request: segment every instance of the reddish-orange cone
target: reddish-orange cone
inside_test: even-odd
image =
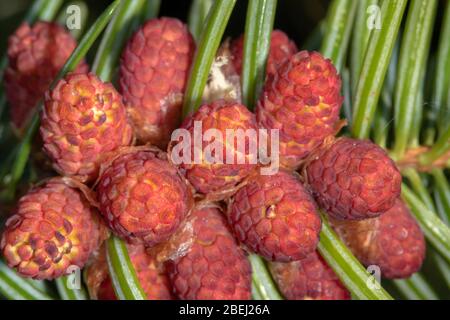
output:
[[[176,167],[170,164],[167,160],[166,154],[161,151],[144,147],[130,147],[123,150],[116,155],[105,164],[101,173],[97,187],[97,194],[100,206],[100,210],[108,225],[114,233],[132,243],[142,243],[148,246],[153,246],[166,240],[176,232],[182,221],[188,214],[192,206],[192,196],[191,191],[184,179],[178,172]]]
[[[267,176],[259,175],[252,176],[246,181],[246,185],[242,187],[230,201],[227,214],[229,222],[237,238],[250,250],[261,255],[268,260],[284,262],[299,260],[304,258],[316,249],[318,243],[321,226],[321,221],[314,200],[302,185],[296,176],[280,170],[277,174]]]
[[[235,187],[247,177],[257,166],[257,143],[253,153],[249,146],[250,142],[248,137],[243,137],[247,130],[257,134],[257,127],[254,115],[244,106],[236,102],[228,102],[224,100],[219,100],[212,103],[201,106],[197,112],[185,120],[181,128],[188,131],[192,142],[188,145],[191,156],[188,160],[181,163],[180,168],[185,172],[185,176],[198,192],[213,199],[224,199],[235,191]],[[207,141],[207,134],[212,130],[217,133],[221,139],[213,141],[218,146],[212,155],[216,159],[209,159],[207,151],[211,141]],[[178,146],[175,142],[169,152],[172,158],[180,156],[181,152],[177,151]],[[197,138],[202,139],[199,144],[199,148],[196,147],[196,130],[202,135]],[[239,148],[238,139],[244,140],[245,148]],[[228,139],[228,131],[237,136]],[[194,159],[197,151],[200,159]]]
[[[44,146],[44,150],[53,162],[53,166],[61,175],[70,176],[83,182],[93,182],[98,176],[100,166],[108,154],[123,146],[128,146],[132,140],[132,129],[128,122],[127,116],[121,97],[110,83],[103,83],[95,74],[76,74],[72,73],[67,75],[57,83],[54,89],[46,93],[45,100],[45,105],[41,113],[41,124],[40,131]]]
[[[340,94],[341,88],[341,80],[332,62],[316,52],[301,51],[282,63],[273,75],[269,75],[262,94],[257,105],[256,113],[259,126],[266,129],[279,129],[280,160],[283,166],[289,169],[294,169],[300,166],[302,160],[306,157],[316,148],[321,145],[326,138],[335,134],[343,99]]]
[[[195,209],[189,218],[188,224],[191,224],[193,235],[192,243],[185,254],[167,262],[170,277],[176,296],[184,300],[247,300],[251,298],[251,272],[250,265],[243,251],[238,245],[228,227],[221,211],[216,207],[204,207]]]
[[[172,131],[178,127],[181,121],[181,112],[183,96],[189,70],[195,49],[195,43],[186,25],[177,19],[164,17],[164,18],[149,20],[135,33],[126,46],[123,52],[120,65],[120,90],[123,95],[137,138],[144,143],[150,143],[161,148],[165,149],[170,139]]]
[[[38,279],[53,279],[63,275],[70,266],[83,267],[92,253],[97,249],[105,237],[105,228],[99,219],[99,215],[96,209],[92,207],[86,193],[81,192],[84,188],[78,190],[78,185],[66,178],[55,178],[36,188],[35,188],[19,200],[16,213],[8,219],[5,230],[2,236],[1,249],[8,265],[16,269],[21,275]]]
[[[147,253],[143,245],[132,245],[128,244],[127,247],[130,258],[137,275],[139,283],[146,294],[148,300],[169,300],[173,299],[171,286],[167,275],[163,265],[157,264],[155,259],[151,255]],[[86,282],[91,298],[102,300],[117,300],[113,287],[111,279],[108,272],[108,267],[106,259],[106,247],[102,247],[93,261],[86,269],[85,276]]]
[[[350,293],[343,285],[335,273],[316,250],[303,259],[298,261],[287,263],[274,262],[269,264],[270,270],[280,290],[286,299],[291,300],[349,300],[351,297]]]
[[[394,206],[389,210],[380,216],[376,218],[359,221],[345,221],[331,220],[333,226],[337,232],[349,247],[358,259],[366,266],[372,265],[379,266],[382,277],[391,279],[402,278],[407,278],[420,269],[425,257],[426,246],[423,233],[419,226],[412,216],[409,210],[402,200],[397,199]]]
[[[337,219],[358,220],[379,216],[391,208],[400,195],[401,189],[401,175],[395,164],[381,147],[369,141],[357,140],[344,137],[325,145],[315,153],[310,162],[306,164],[306,174],[308,183],[318,204],[322,208],[332,217]]]
[[[35,106],[39,100],[43,98],[46,91],[77,45],[76,41],[72,37],[64,28],[55,23],[40,21],[31,26],[24,22],[10,37],[8,43],[8,65],[4,74],[4,78],[5,92],[9,103],[11,107],[10,112],[12,123],[18,129],[22,129],[29,119]],[[75,72],[87,72],[88,66],[82,61],[77,68]]]
[[[273,30],[271,36],[271,40],[269,54],[267,62],[267,68],[266,73],[270,75],[275,74],[278,67],[285,61],[293,55],[298,51],[297,47],[293,41],[281,30]],[[240,37],[232,42],[230,48],[232,56],[232,60],[237,73],[240,74],[242,73],[242,62],[244,42],[244,35],[241,35]]]

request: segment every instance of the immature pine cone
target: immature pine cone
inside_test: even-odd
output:
[[[290,40],[286,34],[280,30],[274,30],[271,35],[270,49],[267,63],[267,67],[266,74],[275,74],[279,66],[286,60],[296,53],[298,50],[294,42]],[[233,63],[237,73],[242,75],[242,63],[244,44],[244,35],[241,35],[238,39],[234,40],[231,44],[231,51],[233,58]]]
[[[128,123],[125,109],[120,96],[110,83],[104,83],[93,74],[75,74],[71,73],[58,82],[54,89],[46,93],[45,104],[41,114],[41,126],[40,131],[44,144],[44,150],[52,160],[54,168],[62,175],[70,176],[83,182],[91,182],[97,178],[99,168],[107,153],[111,152],[120,147],[130,145],[132,137],[132,129]]]
[[[376,265],[380,267],[382,277],[391,279],[402,278],[407,278],[419,270],[425,257],[426,248],[423,233],[419,226],[412,216],[407,207],[400,199],[397,199],[394,206],[379,217],[360,221],[345,221],[331,220],[333,227],[349,247],[355,255],[365,266]]]
[[[82,268],[93,251],[97,249],[105,234],[105,229],[98,219],[98,212],[90,204],[84,194],[61,178],[54,178],[43,185],[32,190],[19,200],[16,213],[8,219],[1,243],[2,252],[9,266],[16,268],[21,275],[38,279],[53,279],[65,274],[68,267],[74,265]]]
[[[244,149],[241,149],[236,139],[227,139],[227,130],[231,130],[240,139],[239,133],[249,130],[257,134],[257,128],[254,115],[244,106],[235,102],[227,102],[223,100],[218,100],[208,105],[204,105],[192,116],[186,119],[181,128],[188,130],[191,136],[191,143],[189,147],[191,150],[191,160],[194,160],[194,156],[197,151],[200,155],[199,164],[192,161],[188,163],[182,162],[181,167],[185,172],[186,177],[199,193],[208,195],[215,194],[219,195],[218,198],[223,198],[247,176],[255,169],[257,162],[257,137],[249,138],[245,138]],[[195,131],[196,125],[201,125],[201,138],[206,139],[206,131],[210,129],[218,130],[221,135],[221,141],[214,140],[214,144],[219,146],[216,151],[212,156],[218,158],[220,153],[222,163],[214,163],[213,159],[208,159],[208,155],[205,151],[211,143],[211,140],[200,142],[202,149],[196,151],[194,141],[196,137]],[[176,143],[171,152],[172,160],[176,156],[180,156]],[[229,162],[227,156],[227,152],[232,155],[233,159]],[[239,164],[238,159],[241,157],[244,161]],[[251,143],[254,143],[254,151],[250,147]],[[184,140],[180,143],[184,145]]]
[[[230,231],[222,214],[219,209],[212,207],[196,208],[189,218],[188,223],[192,223],[193,228],[194,240],[188,252],[183,256],[167,262],[169,275],[176,295],[183,300],[249,300],[251,296],[251,270],[250,265],[243,251],[238,245]]]
[[[178,173],[176,168],[167,161],[165,153],[155,150],[150,150],[138,147],[129,149],[121,153],[106,166],[101,174],[97,188],[97,193],[101,212],[110,228],[118,235],[132,243],[143,243],[147,246],[152,246],[168,239],[177,229],[190,210],[192,203],[192,197],[191,192],[184,180]]]
[[[157,264],[154,258],[147,253],[143,245],[135,245],[127,244],[128,253],[137,275],[140,284],[147,296],[147,300],[173,300],[169,279],[162,265]],[[95,259],[86,269],[85,277],[88,289],[92,298],[102,300],[117,300],[113,287],[111,279],[108,272],[108,267],[106,257],[106,247],[102,247]]]
[[[174,18],[151,19],[136,32],[126,46],[122,55],[120,66],[120,89],[123,96],[138,139],[145,143],[150,143],[159,147],[165,149],[170,139],[172,131],[179,126],[181,119],[182,100],[189,70],[195,49],[195,43],[186,25]]]
[[[43,98],[44,94],[57,74],[65,63],[77,45],[76,41],[72,37],[64,28],[54,23],[41,21],[36,23],[31,27],[26,23],[22,24],[9,39],[8,44],[8,65],[4,74],[4,82],[6,95],[11,107],[10,110],[12,123],[18,129],[22,129],[31,116],[32,111],[40,99]],[[88,66],[82,61],[76,70],[78,72],[87,72]]]
[[[313,159],[306,167],[307,180],[320,207],[327,211],[332,218],[340,219],[359,220],[378,216],[392,208],[401,191],[401,176],[393,161],[388,156],[384,150],[372,142],[347,138],[341,138],[328,145],[323,147],[314,155]]]
[[[321,225],[321,221],[314,201],[296,177],[289,173],[281,171],[274,175],[256,175],[249,178],[246,185],[239,190],[229,204],[228,217],[231,226],[238,239],[252,251],[271,261],[288,262],[302,259],[315,250],[318,244]]]
[[[283,295],[289,300],[349,300],[351,297],[349,291],[345,288],[336,275],[317,251],[315,251],[302,260],[287,263],[273,262],[269,264],[269,268]]]
[[[279,129],[280,161],[286,168],[293,169],[297,168],[308,154],[322,143],[326,137],[334,135],[339,117],[340,108],[343,100],[340,94],[341,86],[341,80],[330,60],[324,58],[316,52],[301,51],[291,57],[280,66],[274,74],[268,77],[263,92],[257,105],[256,113],[259,126],[266,129]]]

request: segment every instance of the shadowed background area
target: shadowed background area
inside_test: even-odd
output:
[[[275,24],[275,28],[280,28],[286,32],[295,40],[298,45],[301,45],[311,33],[318,22],[325,16],[327,6],[330,1],[326,0],[313,1],[309,0],[278,0],[277,14]],[[6,47],[7,37],[15,30],[25,11],[31,4],[33,0],[18,0],[12,1],[0,0],[0,50],[4,51]],[[191,1],[185,0],[162,0],[161,5],[160,16],[168,16],[177,17],[186,22],[187,16]],[[248,0],[238,0],[226,32],[226,36],[236,36],[243,32],[245,23],[245,17]],[[86,1],[89,11],[88,25],[91,25],[94,20],[104,9],[111,2],[108,0],[99,0],[93,1]],[[74,1],[66,1],[67,5]]]

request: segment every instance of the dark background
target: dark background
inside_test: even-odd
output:
[[[300,46],[314,29],[319,21],[325,16],[329,0],[278,0],[275,28],[279,28],[288,33],[291,38]],[[23,15],[25,11],[33,2],[33,0],[0,0],[0,52],[5,52],[8,35],[15,30],[22,20]],[[244,28],[247,4],[248,0],[237,0],[229,25],[226,31],[226,36],[236,36],[244,32]],[[186,22],[191,0],[162,0],[161,5],[160,16],[167,16],[176,17]],[[106,7],[110,2],[110,0],[86,0],[85,2],[88,6],[89,12],[88,25],[92,24],[95,19]],[[73,1],[66,1],[65,5],[69,4]]]

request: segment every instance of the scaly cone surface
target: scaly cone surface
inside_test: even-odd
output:
[[[318,245],[321,222],[316,205],[313,199],[300,182],[296,176],[280,170],[276,175],[255,175],[250,177],[247,182],[230,201],[227,214],[229,222],[237,238],[252,251],[271,261],[288,262],[302,259],[315,250]]]
[[[298,51],[297,47],[294,42],[290,40],[284,32],[280,30],[273,30],[271,36],[271,40],[269,54],[267,62],[267,67],[266,73],[270,75],[275,74],[279,66]],[[242,64],[244,44],[244,35],[242,35],[237,39],[232,42],[230,48],[232,56],[232,61],[237,73],[240,75],[242,74]]]
[[[195,208],[188,221],[192,226],[194,239],[187,253],[183,256],[167,262],[168,270],[174,291],[178,298],[184,300],[251,300],[251,270],[250,265],[243,251],[238,245],[228,227],[221,211],[215,207]]]
[[[128,252],[132,263],[137,275],[140,284],[147,296],[147,300],[169,300],[173,299],[171,286],[167,275],[163,265],[157,264],[155,259],[147,253],[144,245],[135,245],[127,244]],[[111,279],[108,273],[108,269],[106,257],[106,247],[102,247],[92,263],[87,266],[85,275],[86,283],[91,297],[95,299],[104,300],[117,300],[113,287]]]
[[[181,128],[189,131],[191,144],[187,144],[183,141],[172,145],[169,152],[174,162],[174,157],[186,157],[188,161],[182,161],[180,168],[185,172],[185,176],[198,192],[214,200],[226,198],[230,193],[234,192],[235,187],[256,168],[258,152],[257,136],[247,136],[241,146],[239,141],[243,141],[244,135],[248,132],[257,134],[257,129],[255,117],[246,107],[238,103],[219,100],[209,104],[203,105],[196,113],[185,120]],[[191,152],[189,158],[184,154],[186,150]],[[228,136],[227,130],[236,136]],[[179,149],[179,145],[188,147]],[[195,143],[196,139],[200,139],[199,143]],[[210,135],[212,131],[218,134]],[[254,148],[250,148],[252,143]],[[198,153],[198,159],[195,158]]]
[[[167,160],[166,154],[161,151],[142,147],[132,147],[122,150],[105,164],[102,170],[97,187],[97,194],[100,206],[100,210],[108,225],[117,235],[131,243],[142,243],[148,246],[153,246],[166,240],[175,232],[192,207],[192,196],[191,191],[184,179],[178,172],[175,166],[171,165]]]
[[[144,143],[150,143],[163,149],[167,147],[172,131],[178,127],[181,121],[181,112],[183,96],[191,63],[195,49],[195,43],[186,25],[174,18],[151,19],[146,23],[135,33],[126,46],[123,52],[120,65],[120,90],[124,98],[129,116],[132,121],[137,138]]]
[[[325,210],[330,216],[337,219],[358,220],[379,216],[394,206],[396,200],[401,194],[401,175],[395,164],[381,147],[369,141],[346,138],[339,138],[318,150],[306,166],[307,181],[319,206]]]
[[[63,275],[69,266],[76,266],[82,269],[92,252],[96,250],[105,236],[106,229],[101,222],[97,211],[93,208],[85,195],[67,179],[53,178],[43,185],[32,190],[19,200],[16,213],[8,219],[1,241],[1,249],[8,265],[16,269],[23,276],[38,279],[53,279]]]
[[[58,82],[54,89],[45,94],[45,105],[41,113],[41,123],[40,132],[44,144],[43,148],[51,160],[56,171],[65,176],[70,176],[82,182],[92,182],[97,178],[100,165],[104,160],[106,155],[120,147],[129,145],[132,140],[132,129],[128,122],[126,112],[120,95],[110,83],[103,83],[95,74],[78,74],[70,73]]]
[[[31,26],[26,23],[22,24],[9,39],[8,44],[8,64],[4,74],[4,79],[5,91],[10,107],[10,114],[13,125],[20,131],[28,121],[37,102],[44,97],[44,94],[57,74],[63,66],[77,45],[76,40],[62,27],[55,23],[40,21]],[[83,61],[77,67],[76,72],[88,72],[88,67]]]
[[[351,298],[350,293],[343,285],[335,273],[317,251],[316,251],[301,260],[287,263],[273,262],[269,264],[270,271],[283,295],[289,300],[348,300]]]
[[[380,267],[382,277],[391,279],[402,278],[407,278],[419,270],[425,257],[426,246],[423,233],[416,221],[415,221],[406,205],[399,199],[397,199],[394,206],[384,214],[376,218],[359,221],[346,221],[330,220],[334,228],[358,259],[366,266],[375,265]]]
[[[343,99],[340,94],[341,88],[341,80],[330,60],[326,59],[316,52],[301,51],[282,63],[273,75],[269,75],[262,94],[257,104],[256,113],[258,124],[262,129],[279,129],[280,158],[281,164],[288,169],[295,169],[299,167],[302,160],[313,150],[322,144],[326,137],[334,135],[339,118],[339,114]]]

